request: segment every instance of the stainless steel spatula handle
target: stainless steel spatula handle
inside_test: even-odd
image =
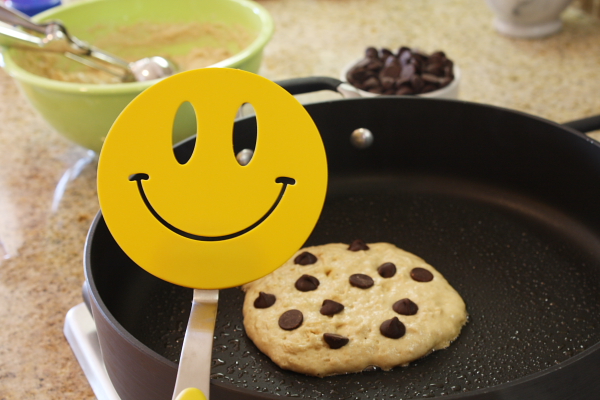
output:
[[[210,385],[210,371],[212,363],[212,347],[217,310],[217,306],[219,294],[218,290],[196,290],[193,297],[192,306],[187,329],[183,344],[173,398],[176,399],[180,392],[187,388],[193,387],[201,390],[208,400]]]

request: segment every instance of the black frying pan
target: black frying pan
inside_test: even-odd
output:
[[[328,156],[330,183],[323,213],[307,245],[351,241],[359,237],[367,242],[388,241],[422,257],[442,273],[465,299],[471,318],[459,337],[449,348],[388,372],[373,369],[357,374],[316,379],[280,369],[261,353],[244,334],[241,312],[243,293],[237,288],[221,291],[215,337],[211,398],[215,400],[300,398],[319,399],[407,399],[444,396],[449,399],[600,399],[600,147],[596,142],[569,128],[517,112],[465,102],[400,97],[330,101],[306,106],[322,134]],[[85,266],[91,304],[106,367],[114,386],[123,400],[171,399],[178,356],[189,313],[192,291],[156,279],[134,264],[116,245],[99,213],[91,228],[85,249]],[[253,117],[235,123],[235,152],[251,145],[256,127]],[[369,128],[375,137],[372,146],[363,150],[350,145],[349,135],[357,128]],[[176,147],[178,157],[188,157],[194,146],[193,138]]]

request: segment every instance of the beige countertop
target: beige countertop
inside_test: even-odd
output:
[[[492,13],[482,0],[266,0],[260,2],[274,15],[276,34],[266,49],[261,73],[268,78],[277,79],[314,75],[337,76],[344,65],[361,55],[366,46],[397,48],[405,44],[429,52],[441,49],[462,68],[463,75],[459,99],[492,104],[522,111],[560,122],[600,114],[600,21],[572,7],[563,14],[564,28],[559,34],[540,40],[511,39],[497,34],[491,26]],[[0,399],[92,399],[94,395],[63,334],[66,311],[81,302],[80,288],[83,281],[82,253],[87,230],[98,208],[95,186],[95,162],[83,167],[82,173],[66,176],[87,153],[56,134],[32,109],[20,94],[15,83],[4,71],[0,71]],[[332,92],[301,97],[303,102],[340,97]]]

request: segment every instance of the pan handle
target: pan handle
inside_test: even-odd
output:
[[[89,284],[87,280],[85,280],[82,286],[82,296],[84,303],[91,315],[92,313],[91,301],[90,294],[90,289],[91,291]]]
[[[278,81],[276,83],[283,87],[286,90],[293,95],[308,93],[324,90],[328,90],[340,93],[346,98],[359,97],[361,96],[353,89],[351,85],[333,77],[316,76],[318,77],[309,77],[295,78]]]
[[[343,83],[339,80],[334,78],[321,76],[311,77],[295,78],[277,81],[277,83],[293,95],[314,92],[324,90],[337,91],[338,86]]]
[[[361,96],[347,83],[335,78],[323,76],[317,76],[315,77],[309,77],[295,78],[277,81],[278,84],[293,95],[308,93],[324,90],[328,90],[341,93],[346,98]],[[563,124],[563,126],[577,130],[584,133],[600,129],[600,115],[572,121]]]
[[[589,132],[600,129],[600,115],[586,118],[572,121],[562,124],[565,126],[574,129],[581,132]]]

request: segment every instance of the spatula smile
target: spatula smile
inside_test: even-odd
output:
[[[202,241],[221,241],[236,238],[254,229],[267,219],[277,207],[284,195],[288,185],[293,185],[296,183],[295,179],[288,177],[279,177],[275,179],[275,183],[281,183],[282,185],[279,195],[269,210],[258,220],[249,226],[235,233],[219,236],[207,236],[199,235],[187,232],[180,229],[171,224],[158,214],[151,204],[146,195],[141,181],[149,179],[149,175],[144,173],[138,173],[130,176],[128,180],[137,182],[138,190],[143,201],[146,206],[151,213],[160,223],[173,232],[179,235],[193,240]]]

